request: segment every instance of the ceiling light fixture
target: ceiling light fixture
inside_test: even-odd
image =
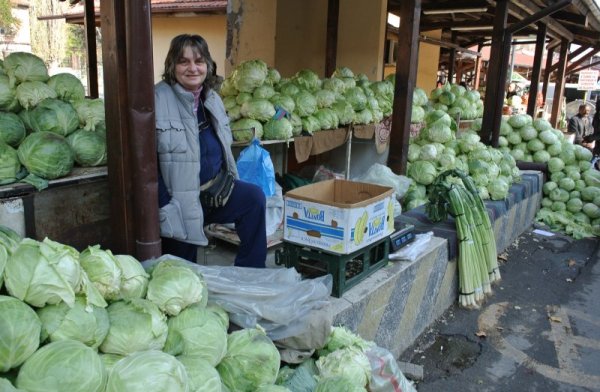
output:
[[[493,26],[482,25],[480,26],[459,26],[451,27],[450,30],[455,31],[465,31],[486,30],[492,30]]]
[[[442,14],[453,13],[466,13],[479,12],[483,12],[487,11],[487,7],[467,7],[463,8],[459,8],[439,9],[434,9],[422,10],[423,14],[428,15]]]

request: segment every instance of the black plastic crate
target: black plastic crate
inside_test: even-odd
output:
[[[333,278],[332,296],[339,298],[347,291],[374,272],[387,264],[389,253],[389,236],[350,254],[336,254],[313,248],[284,241],[283,248],[276,250],[275,261],[277,265],[284,265],[289,268],[294,267],[304,278],[311,278],[331,274]]]

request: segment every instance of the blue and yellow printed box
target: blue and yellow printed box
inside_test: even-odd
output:
[[[333,179],[312,184],[293,189],[285,194],[284,223],[284,240],[338,254],[347,254],[360,249],[389,235],[394,232],[394,217],[393,188],[378,185],[337,179]]]

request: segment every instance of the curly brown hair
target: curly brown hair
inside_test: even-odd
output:
[[[218,78],[216,74],[216,65],[210,54],[206,40],[199,35],[186,34],[182,34],[175,37],[171,40],[170,47],[165,60],[164,67],[164,72],[161,77],[167,84],[174,85],[177,81],[175,75],[175,68],[178,61],[182,56],[185,48],[190,47],[196,55],[200,56],[207,63],[207,75],[203,85],[212,89],[218,84]]]

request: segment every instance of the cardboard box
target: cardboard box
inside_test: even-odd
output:
[[[393,205],[393,188],[365,183],[334,179],[304,186],[291,190],[285,194],[284,223],[284,239],[291,242],[325,250],[332,253],[341,254],[347,254],[362,248],[393,233],[394,229]]]

